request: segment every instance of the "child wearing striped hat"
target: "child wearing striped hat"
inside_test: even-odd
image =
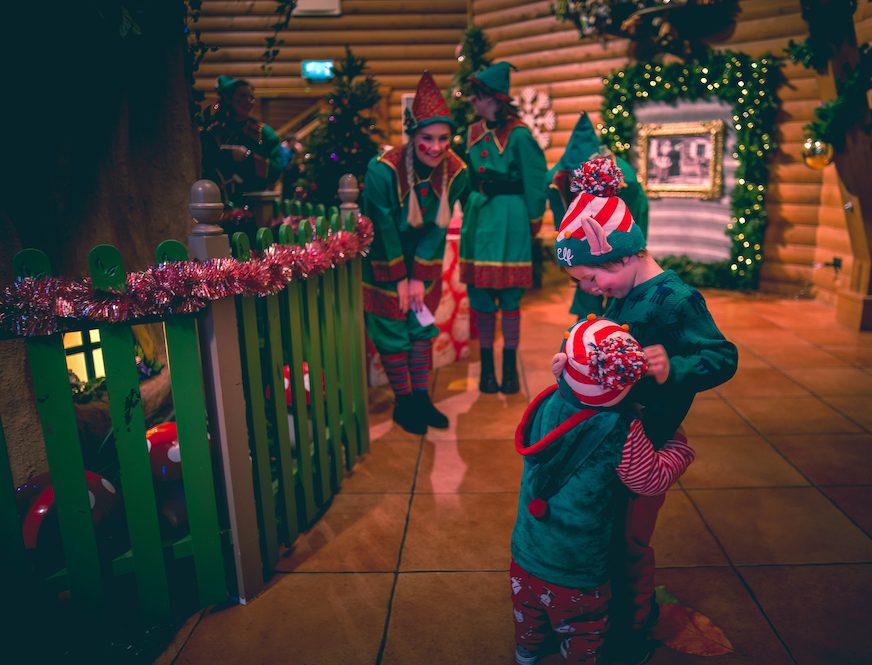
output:
[[[611,159],[591,159],[575,171],[573,190],[578,192],[561,221],[555,238],[558,261],[584,292],[611,298],[603,316],[624,322],[646,352],[649,375],[633,387],[630,401],[640,405],[645,432],[659,450],[685,419],[696,393],[716,387],[730,379],[736,371],[738,356],[735,345],[726,340],[715,324],[700,293],[683,282],[672,270],[663,270],[645,249],[645,240],[625,204],[615,195],[623,174]],[[651,644],[647,634],[657,621],[657,608],[654,598],[654,555],[649,543],[664,496],[639,496],[627,494],[620,521],[625,537],[620,551],[614,551],[616,566],[624,568],[624,574],[614,579],[613,631],[621,637],[614,642],[622,646],[624,662],[643,662]]]
[[[565,335],[563,346],[551,365],[558,382],[538,395],[529,405],[517,429],[514,445],[524,459],[517,517],[512,536],[512,561],[510,571],[516,644],[515,659],[519,665],[534,665],[547,649],[553,632],[560,640],[560,652],[567,663],[596,664],[609,624],[609,550],[621,486],[640,495],[663,494],[693,460],[693,452],[680,431],[657,452],[631,408],[623,408],[622,401],[649,370],[646,354],[625,327],[592,315],[573,326]]]

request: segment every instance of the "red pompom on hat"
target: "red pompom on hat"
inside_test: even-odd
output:
[[[528,511],[534,518],[542,520],[547,515],[549,508],[546,500],[538,497],[531,499],[528,505]]]

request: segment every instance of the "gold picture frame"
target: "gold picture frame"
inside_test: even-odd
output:
[[[696,198],[708,200],[721,198],[723,189],[723,159],[725,124],[721,119],[704,121],[673,123],[638,123],[636,127],[640,153],[639,180],[649,198]]]

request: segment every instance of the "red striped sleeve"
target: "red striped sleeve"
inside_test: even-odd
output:
[[[661,450],[655,451],[651,442],[645,434],[641,422],[637,419],[631,424],[629,434],[623,449],[622,459],[616,470],[619,479],[632,491],[641,495],[657,495],[666,491],[693,461],[694,452],[688,445],[685,437],[681,434],[676,434],[673,440],[668,441]]]

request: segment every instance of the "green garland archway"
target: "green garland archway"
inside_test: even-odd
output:
[[[668,259],[664,264],[679,271],[695,285],[731,288],[755,288],[758,282],[760,265],[763,260],[762,243],[767,216],[765,205],[769,176],[767,158],[777,147],[774,137],[775,121],[780,105],[776,90],[780,82],[780,66],[777,59],[768,55],[756,60],[740,52],[711,52],[704,58],[694,62],[668,64],[640,63],[619,71],[603,81],[605,87],[602,111],[602,137],[615,153],[626,158],[635,134],[634,105],[650,101],[675,102],[682,99],[691,101],[714,98],[730,103],[733,107],[732,124],[736,134],[735,158],[738,162],[735,187],[731,197],[732,219],[726,230],[732,241],[731,258],[722,262],[710,263],[694,263],[684,257]]]

